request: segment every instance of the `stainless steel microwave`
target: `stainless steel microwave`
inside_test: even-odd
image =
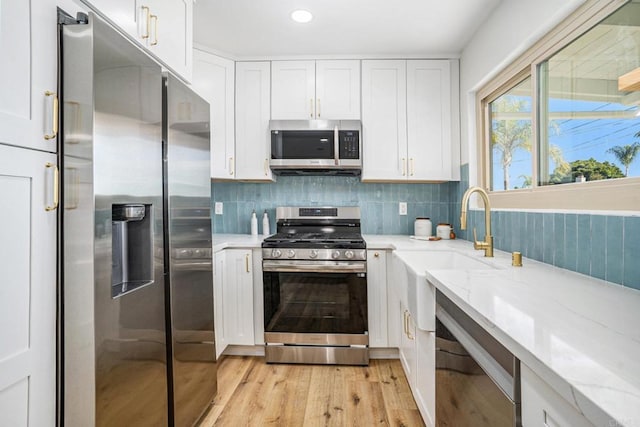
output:
[[[274,173],[284,175],[297,175],[302,174],[317,175],[321,174],[338,175],[360,175],[362,167],[361,121],[303,120],[271,120],[270,124],[271,142],[271,153],[270,166]]]

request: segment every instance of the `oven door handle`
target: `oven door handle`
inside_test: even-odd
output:
[[[312,264],[305,262],[299,263],[295,261],[284,262],[280,261],[272,262],[264,259],[263,264],[263,272],[313,272],[320,273],[333,272],[338,273],[342,272],[349,273],[366,273],[366,263],[352,263],[327,261],[326,263],[320,262],[315,262]]]

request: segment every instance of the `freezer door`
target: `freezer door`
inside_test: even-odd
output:
[[[165,238],[168,242],[169,292],[171,324],[172,360],[170,365],[172,372],[173,392],[171,398],[176,426],[192,426],[207,408],[212,401],[216,392],[216,362],[215,357],[212,258],[210,155],[209,104],[171,75],[166,75],[164,81],[164,121],[163,138],[165,142],[165,211],[169,224]]]
[[[64,373],[64,422],[70,426],[168,426],[167,357],[165,304],[163,220],[162,141],[162,73],[158,65],[109,26],[91,13],[88,25],[70,25],[63,28],[63,157],[64,207],[63,211]]]

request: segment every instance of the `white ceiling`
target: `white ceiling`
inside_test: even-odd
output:
[[[374,57],[449,57],[459,55],[477,29],[501,0],[245,0],[197,0],[194,9],[194,43],[216,52],[226,54],[238,59],[285,57],[369,56]],[[308,24],[299,24],[291,20],[290,13],[297,9],[306,9],[313,13],[314,19]]]

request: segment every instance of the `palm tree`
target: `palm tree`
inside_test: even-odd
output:
[[[629,168],[631,164],[634,160],[637,155],[640,151],[640,142],[636,142],[630,145],[618,146],[611,147],[606,153],[612,153],[616,158],[625,168],[625,177],[628,177]],[[640,131],[634,136],[639,137],[640,135]]]
[[[500,161],[502,166],[504,179],[503,184],[505,190],[509,189],[509,168],[513,160],[513,154],[518,149],[531,150],[531,120],[505,119],[507,120],[494,120],[492,132],[492,147],[501,153],[501,157]],[[495,101],[492,107],[493,112],[500,113],[515,113],[527,111],[531,106],[527,101],[513,97],[504,97]]]

